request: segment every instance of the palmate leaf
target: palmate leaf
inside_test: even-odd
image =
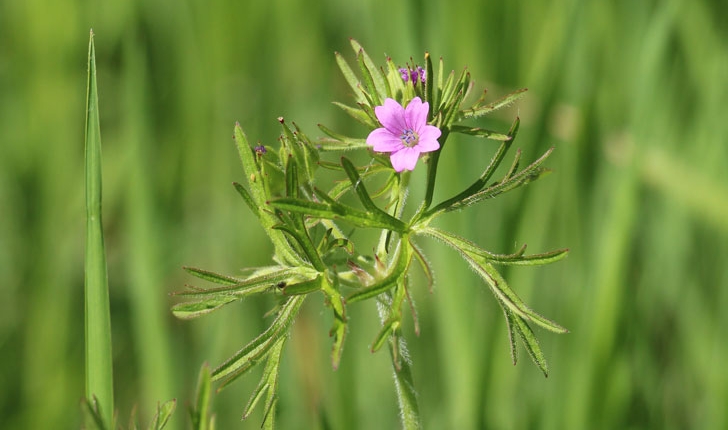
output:
[[[301,267],[285,267],[281,266],[278,270],[256,275],[235,284],[206,289],[194,287],[188,287],[188,290],[173,293],[173,295],[182,297],[231,296],[241,298],[250,295],[264,292],[282,282],[289,283],[304,280],[309,280],[318,276],[318,272],[305,266]]]
[[[242,418],[243,420],[248,418],[261,399],[265,396],[266,399],[264,407],[264,419],[261,427],[265,429],[270,429],[274,428],[275,416],[275,408],[277,404],[277,398],[278,380],[281,356],[286,339],[282,338],[276,343],[267,357],[266,364],[260,381],[257,387],[253,391],[245,408]]]
[[[526,245],[524,244],[517,252],[510,254],[502,254],[492,253],[481,248],[472,242],[451,233],[440,230],[432,227],[427,227],[425,233],[437,238],[453,247],[456,247],[471,254],[482,258],[490,263],[502,265],[515,265],[532,266],[549,264],[560,260],[564,258],[568,255],[568,249],[560,249],[539,254],[525,255]]]
[[[421,232],[442,241],[458,251],[476,272],[489,285],[504,313],[507,324],[511,353],[514,365],[517,361],[516,335],[522,340],[525,348],[536,365],[541,369],[545,376],[548,376],[548,368],[546,359],[534,334],[528,323],[529,321],[556,333],[567,333],[566,329],[528,308],[509,286],[504,279],[491,263],[508,261],[512,263],[517,261],[523,264],[544,264],[563,258],[568,250],[559,250],[535,256],[523,256],[525,245],[516,253],[508,255],[493,254],[479,248],[471,242],[440,230],[428,227]]]
[[[568,330],[542,316],[529,308],[525,304],[508,285],[499,273],[486,257],[489,253],[479,248],[472,243],[447,232],[429,227],[420,232],[440,240],[459,252],[481,278],[485,280],[500,303],[513,313],[546,329],[558,333],[566,333]]]
[[[233,356],[216,368],[211,375],[213,381],[224,379],[218,390],[244,374],[257,364],[261,360],[265,358],[277,344],[279,340],[284,339],[306,296],[291,296],[281,307],[278,312],[274,321],[267,330],[250,342]]]
[[[316,282],[319,275],[317,271],[305,267],[293,268],[278,266],[258,268],[252,276],[244,280],[194,268],[184,268],[190,273],[201,278],[224,286],[207,289],[189,286],[187,291],[172,293],[177,296],[194,298],[197,300],[176,304],[172,309],[173,314],[179,319],[193,319],[210,313],[250,295],[258,294],[277,290],[283,286],[290,286],[292,291],[302,290],[309,283]],[[313,291],[313,286],[308,288]]]

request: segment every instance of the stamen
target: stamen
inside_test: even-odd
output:
[[[405,146],[410,147],[417,143],[418,141],[418,135],[411,129],[405,129],[400,136],[400,138],[402,142]]]

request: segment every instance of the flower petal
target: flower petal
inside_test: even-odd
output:
[[[377,128],[369,134],[366,140],[366,145],[373,146],[373,150],[377,152],[394,152],[399,150],[404,146],[398,136],[394,135],[388,130],[385,128]]]
[[[419,141],[417,147],[422,152],[428,152],[436,150],[440,148],[440,144],[437,140],[441,135],[441,131],[437,127],[429,125],[425,125],[419,137]]]
[[[420,130],[426,125],[427,117],[429,110],[429,103],[423,103],[419,97],[415,97],[410,101],[405,110],[405,121],[407,126],[419,134]]]
[[[393,134],[398,136],[406,129],[405,116],[405,110],[401,105],[391,98],[386,98],[383,105],[375,107],[375,114],[380,123]]]
[[[416,164],[419,157],[420,151],[415,147],[410,148],[408,147],[403,147],[400,151],[395,152],[390,155],[390,159],[393,167],[395,171],[400,172],[404,170],[414,170]]]

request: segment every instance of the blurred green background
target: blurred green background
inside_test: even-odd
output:
[[[511,366],[503,317],[488,290],[453,252],[435,243],[423,242],[435,267],[436,285],[432,296],[421,282],[414,290],[423,332],[418,339],[407,328],[425,428],[473,429],[715,429],[728,427],[728,146],[728,6],[719,0],[613,1],[357,1],[79,1],[0,0],[0,396],[0,426],[4,429],[78,428],[83,390],[83,254],[84,250],[83,135],[88,29],[95,30],[104,164],[104,215],[111,295],[116,403],[124,425],[134,404],[147,423],[158,400],[179,399],[172,428],[187,428],[186,404],[192,399],[197,372],[204,361],[217,365],[265,328],[270,301],[253,298],[201,319],[182,323],[171,316],[169,294],[191,281],[180,266],[192,265],[226,273],[269,262],[271,247],[231,184],[243,175],[231,138],[233,123],[239,119],[251,140],[275,145],[278,115],[297,122],[310,136],[318,136],[317,123],[358,136],[366,131],[329,102],[349,100],[349,91],[334,62],[334,50],[353,60],[347,38],[356,37],[376,60],[389,55],[400,65],[428,51],[455,71],[467,66],[478,86],[497,96],[527,86],[526,98],[482,124],[505,131],[517,113],[523,120],[517,143],[529,161],[553,145],[557,151],[546,164],[556,172],[531,186],[444,219],[441,224],[496,252],[507,252],[526,241],[532,253],[569,246],[570,258],[549,267],[508,269],[506,279],[533,308],[572,330],[562,337],[538,330],[552,372],[546,380],[523,352],[518,366]],[[397,428],[398,418],[387,353],[367,352],[379,324],[372,303],[351,307],[351,333],[340,369],[332,372],[328,361],[330,316],[318,300],[309,300],[296,324],[281,377],[280,429],[356,429]],[[496,144],[453,138],[441,160],[440,200],[470,183],[490,159]],[[259,428],[261,412],[241,424],[239,418],[261,368],[212,398],[219,428]]]

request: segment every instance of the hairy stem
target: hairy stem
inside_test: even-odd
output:
[[[400,358],[397,364],[392,345],[389,346],[392,358],[393,372],[393,376],[397,394],[402,426],[403,430],[413,430],[422,428],[417,400],[417,394],[415,389],[411,371],[411,362],[406,347],[406,342],[402,337],[398,338]],[[399,370],[396,366],[399,365]]]

